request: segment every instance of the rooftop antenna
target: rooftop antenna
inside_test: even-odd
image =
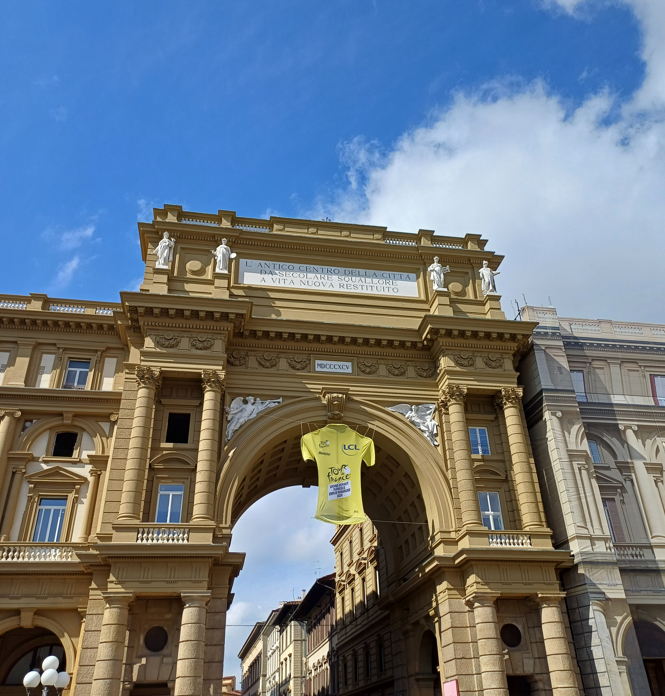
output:
[[[521,312],[521,308],[520,307],[517,299],[515,299],[515,305],[517,309],[517,314],[516,312],[515,320],[522,320]]]
[[[527,299],[526,298],[523,292],[522,295],[524,302],[525,305],[528,305]]]
[[[553,307],[552,301],[550,296],[548,296],[548,303],[549,301],[548,307]]]

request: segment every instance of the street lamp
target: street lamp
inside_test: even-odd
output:
[[[36,689],[41,682],[43,686],[42,696],[48,696],[49,687],[54,686],[59,696],[64,688],[68,687],[70,680],[70,676],[66,671],[58,672],[59,661],[57,657],[52,655],[45,658],[42,663],[42,674],[37,670],[30,671],[25,676],[23,680],[23,684],[26,689],[27,695],[30,696],[32,689]]]

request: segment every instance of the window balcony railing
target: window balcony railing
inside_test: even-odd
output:
[[[617,560],[622,561],[649,560],[653,560],[655,557],[653,550],[650,544],[638,544],[614,543],[614,549]]]
[[[0,545],[0,563],[7,562],[75,562],[79,560],[76,556],[74,547],[60,544],[26,543],[18,543],[14,544]]]
[[[532,547],[531,536],[526,534],[506,533],[489,533],[488,538],[490,547],[498,547],[521,548]]]
[[[141,543],[180,544],[189,542],[189,529],[180,527],[171,527],[164,526],[160,527],[140,527],[137,531],[137,535],[136,539],[137,543]]]

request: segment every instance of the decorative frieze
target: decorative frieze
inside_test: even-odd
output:
[[[471,367],[475,366],[475,354],[471,353],[463,352],[459,352],[461,353],[452,354],[451,357],[455,364],[461,367]]]
[[[377,373],[379,369],[379,365],[378,362],[372,361],[373,362],[363,361],[358,361],[358,370],[363,374],[368,375],[372,375]]]
[[[501,369],[503,366],[503,360],[502,356],[491,354],[486,355],[482,356],[482,360],[486,367],[490,369]]]
[[[160,347],[167,349],[172,349],[180,347],[181,337],[176,335],[171,332],[167,332],[163,334],[159,334],[154,336],[154,343]]]
[[[389,374],[393,376],[404,376],[407,372],[407,367],[405,364],[395,363],[387,363],[386,368]]]
[[[256,355],[256,361],[262,368],[269,369],[276,367],[278,364],[280,359],[278,355],[267,353]]]
[[[194,349],[200,351],[205,351],[209,350],[213,347],[214,343],[214,338],[210,337],[191,337],[190,340],[190,346]]]
[[[233,350],[227,357],[227,361],[231,366],[238,367],[242,367],[247,365],[248,361],[248,353],[238,350]]]
[[[311,361],[308,356],[292,356],[287,358],[287,363],[291,369],[298,371],[303,371],[310,367]]]

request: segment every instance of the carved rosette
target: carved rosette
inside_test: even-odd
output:
[[[396,376],[404,376],[407,371],[407,366],[403,364],[395,363],[387,363],[386,366],[387,370],[391,375]]]
[[[442,391],[438,404],[439,408],[443,411],[447,413],[450,403],[457,403],[464,404],[466,399],[467,389],[465,386],[459,385],[450,385]]]
[[[147,387],[157,390],[161,384],[161,370],[157,368],[154,369],[149,367],[137,366],[136,369],[136,379],[138,387]]]
[[[496,394],[494,398],[495,404],[498,408],[502,409],[509,405],[517,406],[521,403],[523,392],[522,388],[502,388],[500,392]]]
[[[436,369],[434,365],[415,365],[414,369],[417,375],[422,378],[429,378],[433,377],[436,373]]]
[[[328,421],[342,421],[344,416],[344,411],[346,399],[346,395],[342,393],[329,393],[322,389],[321,396],[328,410]]]
[[[490,369],[501,369],[503,366],[503,358],[499,355],[490,354],[482,356],[483,363]]]
[[[375,362],[358,361],[358,370],[362,373],[368,375],[376,374],[379,369],[379,363]]]
[[[257,363],[262,367],[266,369],[273,368],[278,365],[279,361],[279,356],[274,354],[264,353],[264,354],[256,356]]]
[[[155,344],[163,348],[178,348],[180,344],[181,337],[174,334],[170,332],[166,332],[166,333],[154,336],[154,340]]]
[[[287,358],[287,363],[291,369],[298,371],[302,371],[306,369],[310,366],[310,358],[307,356],[292,356]]]
[[[475,366],[475,354],[471,353],[461,352],[462,353],[454,354],[451,356],[456,365],[463,367],[471,367]]]
[[[206,337],[202,338],[198,337],[192,337],[190,340],[190,345],[193,349],[201,351],[205,351],[209,350],[213,347],[214,343],[214,338],[210,337]]]
[[[213,370],[202,371],[202,385],[204,392],[210,390],[217,390],[221,392],[224,390],[226,377],[225,373],[219,373]]]
[[[227,362],[231,365],[235,367],[241,367],[247,365],[248,359],[248,354],[239,350],[233,350],[227,357]]]

